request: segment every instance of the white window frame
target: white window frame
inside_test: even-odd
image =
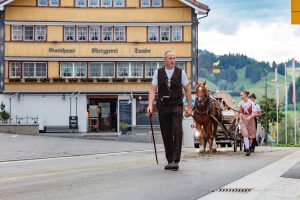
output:
[[[47,62],[23,62],[22,67],[22,74],[23,78],[46,78],[48,73],[48,67]],[[36,73],[36,64],[39,63],[45,64],[45,66],[46,68],[45,67],[46,72],[45,76],[37,76]],[[25,71],[25,64],[33,64],[34,66],[33,65],[34,69],[34,75],[32,76],[26,76],[24,75]]]
[[[114,2],[114,7],[125,7],[125,0],[122,0],[122,5],[116,5],[116,1],[119,1],[117,0],[113,0]]]
[[[27,26],[23,26],[23,40],[26,41],[34,41],[35,39],[35,27],[30,25],[31,26],[29,26],[25,25]],[[26,39],[26,30],[25,32],[26,27],[32,27],[33,29],[32,33],[33,35],[32,34],[32,39]]]
[[[145,0],[141,0],[141,7],[151,7],[151,0]],[[147,2],[149,4],[145,5],[142,3],[144,2],[147,1]]]
[[[87,7],[87,0],[83,0],[84,3],[85,1],[85,5],[78,5],[78,0],[75,0],[75,6],[78,7]]]
[[[18,25],[10,27],[12,28],[12,36],[11,36],[13,41],[22,41],[23,39],[23,26],[21,25]],[[16,31],[16,30],[13,29],[16,28],[21,28],[17,30],[17,33],[21,35],[18,35],[18,39],[14,39],[14,35]]]
[[[144,66],[143,62],[131,62],[130,65],[130,75],[129,73],[130,77],[135,78],[142,78],[144,73]],[[141,64],[141,70],[142,68],[141,75],[139,76],[134,76],[132,75],[133,71],[132,68],[133,68],[132,64]]]
[[[157,26],[149,26],[148,29],[148,41],[151,42],[158,42],[160,40],[159,27]],[[157,36],[156,38],[158,39],[154,40],[150,40],[150,34],[151,36],[150,32],[151,34],[151,29],[154,29],[155,27]]]
[[[20,62],[12,62],[10,63],[9,64],[9,78],[21,78],[22,74],[22,63]],[[14,72],[16,73],[14,74],[12,74],[12,68],[15,68]],[[17,72],[17,68],[19,68],[19,77],[17,74],[16,76]]]
[[[116,74],[115,69],[116,65],[115,67],[115,63],[111,62],[102,62],[101,73],[101,77],[106,78],[114,78]],[[103,65],[107,63],[109,64],[113,64],[113,76],[104,76],[103,73],[103,68],[104,66]]]
[[[97,5],[91,5],[91,1],[90,3],[91,0],[88,0],[88,7],[100,7],[100,1],[102,0],[96,0],[98,1]]]
[[[123,77],[129,78],[131,74],[130,65],[130,63],[128,62],[118,62],[117,65],[117,77],[118,77],[125,78]],[[119,75],[121,65],[120,67],[119,64],[125,64],[129,65],[125,67],[128,67],[128,74],[126,75],[121,75],[123,76]]]
[[[154,7],[162,7],[162,0],[158,0],[160,1],[160,4],[158,5],[154,5],[153,1],[155,0],[151,0],[151,6]]]
[[[38,41],[46,41],[47,35],[47,27],[42,25],[39,25],[35,26],[35,40]],[[42,39],[37,38],[40,36],[41,30],[38,29],[40,28],[44,28],[44,32],[43,37],[45,38]]]
[[[73,62],[73,78],[86,78],[88,74],[87,73],[87,63],[85,62]],[[85,65],[84,69],[85,71],[85,75],[83,76],[77,76],[76,73],[76,67],[77,69],[76,64],[84,64]]]
[[[126,41],[126,27],[122,26],[117,26],[115,27],[114,28],[114,41],[118,41],[116,42],[122,41]],[[123,36],[122,40],[117,40],[117,36],[122,35],[123,32]],[[123,31],[119,31],[115,30],[118,29],[119,28],[123,29]]]
[[[74,26],[64,26],[64,41],[76,41],[76,27]],[[72,32],[73,40],[67,40],[66,29],[67,28],[73,28],[73,34]]]
[[[171,29],[170,31],[171,28],[168,26],[161,26],[160,29],[160,42],[170,42],[171,40],[170,35],[171,37],[170,33]],[[168,40],[162,40],[163,30],[164,28],[168,28]]]
[[[40,5],[40,0],[38,0],[38,6],[43,7],[44,7],[49,5],[49,0],[45,0],[46,4],[45,5],[41,4]]]
[[[102,37],[102,41],[105,42],[109,42],[113,41],[114,37],[114,28],[111,26],[103,26],[102,29],[101,33]],[[111,39],[110,40],[106,40],[104,39],[105,35],[104,32],[105,28],[111,28]]]
[[[89,39],[89,30],[88,26],[77,26],[76,29],[76,41],[83,42],[88,41]],[[81,36],[86,36],[85,37],[85,39],[83,40],[80,39]],[[80,33],[79,29],[82,29],[81,35],[78,34]],[[84,34],[83,29],[87,30],[85,31],[85,35],[83,34],[83,32]]]
[[[59,74],[60,72],[60,77],[65,78],[73,78],[74,76],[74,67],[73,62],[61,62],[60,65],[60,70]],[[63,75],[62,70],[63,69],[62,66],[63,64],[67,64],[65,63],[73,65],[71,67],[71,69],[70,76],[67,76]]]
[[[102,76],[102,63],[100,62],[89,62],[88,65],[88,72],[87,76],[90,78],[101,78]],[[99,64],[100,74],[99,76],[91,76],[90,74],[91,70],[90,67],[91,69],[91,64]]]
[[[183,30],[182,26],[175,26],[173,27],[172,28],[172,35],[171,33],[172,37],[171,35],[172,39],[171,37],[172,41],[176,42],[180,42],[183,41]],[[173,30],[178,28],[180,31],[180,39],[179,40],[175,39],[174,38],[174,31]]]
[[[155,63],[156,65],[156,69],[154,69],[153,73],[156,72],[154,71],[160,67],[160,63],[158,62],[145,62],[145,77],[148,78],[152,77],[153,75],[153,74],[149,76],[148,74],[147,76],[147,63]]]
[[[58,7],[60,4],[60,0],[57,0],[57,4],[53,4],[52,0],[49,0],[49,6],[56,7]]]
[[[101,7],[112,7],[113,5],[113,0],[109,0],[110,2],[110,4],[108,5],[104,5],[104,1],[107,1],[105,0],[101,0]]]
[[[89,29],[89,41],[94,42],[96,42],[101,40],[101,28],[98,26],[90,26]],[[93,35],[92,34],[91,29],[93,28],[97,28],[98,30],[98,40],[92,40]],[[92,32],[95,33],[95,31]]]

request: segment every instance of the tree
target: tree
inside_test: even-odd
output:
[[[4,121],[5,123],[9,118],[10,120],[10,114],[9,113],[5,111],[5,106],[3,102],[2,102],[0,106],[0,111],[1,109],[0,114],[0,119]]]
[[[270,127],[271,126],[269,125],[274,126],[277,120],[276,107],[276,102],[274,98],[267,98],[265,97],[267,96],[263,95],[261,100],[257,103],[260,105],[262,114],[258,119],[258,123],[262,126],[263,130],[265,130],[269,131]],[[284,116],[284,113],[280,111],[280,109],[279,108],[278,119],[279,124],[280,122]],[[266,118],[267,116],[268,123],[266,123]]]

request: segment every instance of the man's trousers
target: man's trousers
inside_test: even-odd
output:
[[[159,118],[160,126],[164,144],[166,156],[167,160],[169,163],[173,161],[178,162],[180,161],[181,152],[182,144],[183,131],[182,128],[183,110],[183,106],[179,105],[174,106],[170,107],[164,106],[160,107],[158,114]]]

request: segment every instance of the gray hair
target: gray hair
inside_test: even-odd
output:
[[[164,57],[165,58],[167,57],[165,56],[169,53],[175,53],[175,51],[171,50],[167,50],[166,52],[165,50]]]

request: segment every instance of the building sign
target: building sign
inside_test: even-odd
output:
[[[69,129],[78,129],[78,116],[69,116]]]
[[[129,131],[131,130],[132,118],[131,112],[132,106],[131,102],[128,100],[120,100],[119,103],[119,115],[120,121],[119,119],[120,125],[120,130],[123,131]]]
[[[75,53],[76,52],[75,49],[71,49],[61,48],[50,48],[48,49],[49,53],[61,53],[65,54],[70,53]]]
[[[92,53],[103,54],[114,54],[118,53],[118,49],[104,49],[92,48],[91,51]]]
[[[141,49],[135,48],[134,51],[136,53],[151,53],[151,50],[146,48],[145,49]]]

